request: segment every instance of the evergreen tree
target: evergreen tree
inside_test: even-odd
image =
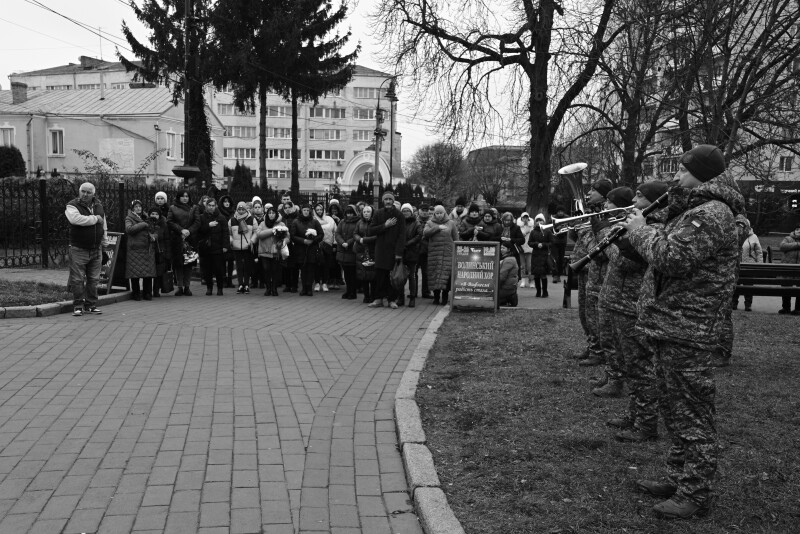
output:
[[[230,187],[231,193],[244,194],[247,196],[252,196],[253,190],[253,182],[251,170],[246,165],[240,164],[238,160],[234,169],[234,172]]]
[[[139,63],[123,56],[118,51],[118,57],[127,70],[135,72],[137,78],[171,87],[175,104],[184,97],[185,165],[197,165],[200,169],[200,180],[211,182],[213,154],[211,148],[210,129],[206,114],[203,87],[209,80],[216,61],[215,48],[209,44],[209,0],[189,0],[189,41],[187,54],[184,26],[186,1],[180,0],[147,0],[140,6],[130,1],[131,7],[139,20],[150,29],[149,46],[139,42],[124,21],[122,27],[123,33]]]
[[[20,150],[15,146],[0,146],[0,178],[11,177],[24,177],[26,172],[26,167],[25,162]]]

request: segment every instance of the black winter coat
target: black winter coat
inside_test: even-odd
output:
[[[211,255],[223,254],[225,249],[230,249],[230,234],[226,218],[216,209],[213,214],[204,213],[200,215],[199,221],[198,238],[199,245],[198,250],[199,254],[204,256]],[[219,222],[214,228],[209,225],[213,221]]]
[[[406,243],[403,255],[403,261],[406,263],[417,263],[419,259],[420,250],[422,238],[423,227],[416,218],[416,216],[405,220],[406,226]]]
[[[402,259],[406,242],[405,219],[401,212],[394,208],[381,208],[375,214],[371,223],[368,229],[368,235],[377,236],[375,247],[375,269],[391,270],[394,265],[396,256]],[[385,227],[385,222],[394,217],[397,219],[397,224],[389,227]]]
[[[316,264],[319,251],[319,244],[324,237],[322,228],[318,221],[312,216],[305,218],[300,214],[293,222],[289,231],[290,239],[294,244],[294,248],[290,255],[290,261],[294,261],[298,265],[302,265],[306,263]],[[316,230],[316,236],[309,238],[306,237],[306,232],[310,229]],[[305,239],[311,239],[311,244],[305,245]],[[294,255],[294,260],[291,259]]]

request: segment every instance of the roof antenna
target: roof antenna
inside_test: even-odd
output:
[[[99,25],[98,30],[98,34],[100,41],[100,60],[103,61],[103,50],[102,33],[102,29]]]

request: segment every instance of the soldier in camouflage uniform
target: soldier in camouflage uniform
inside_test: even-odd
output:
[[[715,423],[715,385],[713,375],[712,358],[718,344],[724,307],[730,305],[734,290],[739,253],[735,216],[742,211],[744,200],[740,193],[717,178],[725,169],[725,160],[720,150],[712,145],[700,145],[681,156],[681,166],[676,176],[678,185],[671,189],[665,227],[660,229],[647,225],[640,213],[632,214],[624,225],[628,230],[629,242],[648,263],[637,308],[638,314],[636,328],[646,335],[646,341],[655,355],[656,373],[661,389],[661,412],[672,442],[667,459],[669,482],[642,480],[637,482],[639,488],[654,495],[671,497],[653,507],[654,512],[668,518],[688,518],[708,510],[712,495],[712,485],[717,467],[717,439]]]
[[[586,274],[584,296],[582,297],[579,290],[579,306],[584,310],[586,326],[589,332],[589,352],[587,357],[579,361],[579,366],[591,366],[603,364],[606,360],[606,353],[609,348],[608,339],[604,339],[600,326],[598,308],[597,304],[608,258],[603,257],[596,261],[591,262]],[[595,225],[591,228],[586,228],[579,230],[579,241],[586,249],[583,255],[589,251],[599,239],[603,238],[610,230],[609,226],[606,224],[601,226]],[[591,206],[601,205],[606,201],[606,196],[612,188],[611,181],[604,179],[600,179],[593,184],[587,202]],[[576,258],[582,256],[573,253]]]
[[[600,313],[609,316],[614,339],[616,345],[615,358],[607,363],[606,372],[610,384],[623,381],[628,383],[630,400],[627,413],[622,417],[611,419],[606,423],[621,430],[614,436],[621,442],[639,442],[657,438],[658,421],[658,391],[652,354],[644,341],[644,336],[635,329],[637,314],[636,308],[647,263],[630,245],[627,238],[623,237],[605,250],[610,260],[605,282],[600,294]],[[664,182],[649,182],[640,185],[634,198],[636,209],[644,209],[668,191],[668,184]],[[665,210],[661,209],[647,216],[647,224],[662,228]],[[613,190],[609,195],[609,201],[615,195]]]
[[[611,247],[609,247],[595,257],[590,266],[590,279],[598,289],[597,310],[600,344],[603,352],[605,367],[605,373],[598,379],[592,379],[596,386],[592,391],[595,396],[609,398],[622,396],[624,380],[621,362],[624,355],[619,352],[620,347],[614,334],[613,320],[616,313],[602,304],[602,294],[606,287],[611,257],[608,253]],[[633,191],[627,187],[617,187],[608,193],[604,209],[625,208],[633,204]],[[611,232],[609,222],[594,223],[598,242]],[[593,276],[603,276],[602,283],[597,283]]]
[[[733,301],[730,306],[726,306],[723,311],[723,320],[720,330],[720,339],[715,356],[713,360],[713,365],[717,367],[729,367],[733,349],[734,335],[733,323],[732,319]],[[736,267],[736,283],[738,283],[739,272],[742,259],[742,245],[748,236],[749,222],[743,213],[736,215],[738,240],[739,246],[739,262]]]

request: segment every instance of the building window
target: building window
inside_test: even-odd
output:
[[[363,178],[364,182],[368,183],[369,181],[374,180],[374,172],[370,171],[364,173],[364,177]]]
[[[375,109],[371,108],[354,108],[354,114],[353,118],[356,120],[375,120]]]
[[[354,87],[354,98],[359,99],[377,99],[381,96],[384,96],[386,91],[385,88],[382,92],[379,88],[359,87]]]
[[[353,141],[372,141],[374,138],[374,130],[353,130]]]
[[[50,151],[49,156],[64,156],[64,133],[63,129],[49,129]]]
[[[274,159],[291,160],[291,149],[267,149],[266,159]]]
[[[174,160],[176,157],[175,142],[176,144],[176,133],[166,133],[166,158]]]
[[[218,103],[218,115],[229,115],[250,116],[254,116],[254,113],[250,111],[242,111],[238,110],[234,104],[226,104]]]
[[[267,109],[267,116],[272,117],[292,117],[292,108],[289,106],[269,106]]]
[[[0,146],[12,146],[14,142],[14,129],[11,127],[7,127],[3,126],[5,127],[0,128]]]
[[[343,171],[309,171],[309,179],[333,180],[342,179],[343,177]]]
[[[267,170],[266,177],[275,179],[280,178],[286,179],[290,177],[290,171],[286,170]]]
[[[679,166],[679,157],[666,157],[660,159],[659,164],[659,172],[664,173],[677,173]]]
[[[51,86],[46,86],[46,90],[69,90],[73,89],[71,85],[55,85]]]
[[[318,107],[312,107],[310,111],[310,117],[315,118],[343,119],[346,117],[345,108],[334,108],[322,107],[316,106]]]
[[[266,138],[289,139],[292,137],[292,128],[281,128],[268,127],[266,130]],[[300,129],[298,129],[298,134],[299,136]]]
[[[242,126],[227,126],[225,128],[224,135],[230,137],[252,138],[256,138],[256,127]]]
[[[310,139],[321,140],[339,140],[343,139],[345,134],[344,130],[326,129],[311,129],[309,132]]]
[[[317,160],[345,160],[345,150],[309,150],[309,158]]]
[[[256,148],[224,148],[224,158],[229,159],[245,160],[246,159],[256,159]]]
[[[780,156],[779,169],[781,171],[791,171],[793,162],[793,156]]]
[[[112,83],[110,87],[113,90],[125,89],[129,86],[128,85],[127,83]]]
[[[105,84],[102,84],[102,88],[100,83],[96,84],[79,84],[78,87],[79,90],[95,90],[100,89],[105,87]]]

